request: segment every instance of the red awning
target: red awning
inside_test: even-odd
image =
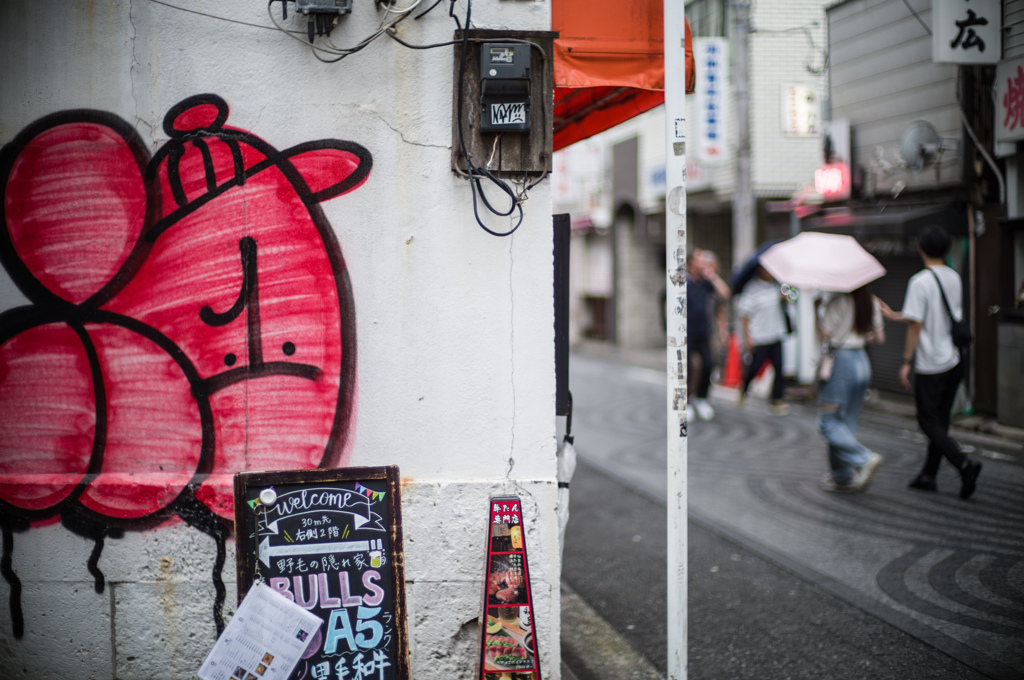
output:
[[[559,149],[608,129],[664,102],[664,51],[663,0],[552,0],[552,30],[561,34],[554,44],[555,57],[554,150]],[[686,93],[694,92],[695,77],[690,28],[685,25],[686,77]]]

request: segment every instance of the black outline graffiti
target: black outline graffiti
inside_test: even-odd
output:
[[[228,117],[228,104],[216,94],[200,94],[185,99],[169,109],[162,127],[171,139],[151,157],[137,131],[117,115],[102,111],[77,109],[46,115],[28,126],[0,150],[0,196],[5,196],[10,173],[17,158],[34,138],[54,127],[76,123],[102,125],[122,138],[132,153],[145,186],[146,212],[141,234],[117,273],[93,295],[77,305],[60,297],[36,278],[17,255],[8,229],[5,206],[0,201],[0,263],[32,304],[0,313],[0,346],[17,334],[48,323],[64,322],[77,334],[89,363],[96,409],[95,435],[88,467],[74,492],[50,508],[27,511],[0,500],[0,531],[2,535],[0,573],[10,586],[9,608],[15,639],[24,636],[24,618],[21,606],[21,582],[13,568],[14,535],[28,530],[32,522],[58,517],[66,529],[95,543],[87,563],[97,593],[103,592],[106,580],[98,565],[107,538],[121,538],[126,530],[148,530],[174,516],[214,539],[217,551],[212,575],[216,593],[213,613],[218,635],[223,631],[223,605],[227,593],[221,576],[232,526],[196,498],[195,493],[213,471],[215,434],[210,397],[218,391],[239,382],[274,375],[290,375],[316,381],[321,370],[313,366],[285,361],[264,362],[259,320],[256,242],[247,236],[238,243],[245,275],[237,303],[222,315],[206,307],[201,320],[214,326],[247,310],[249,363],[204,379],[181,349],[150,325],[100,308],[133,280],[159,238],[184,217],[266,169],[277,168],[296,191],[321,238],[333,274],[340,316],[341,368],[335,415],[319,468],[336,464],[350,432],[356,371],[356,343],[354,303],[348,271],[337,239],[319,203],[354,189],[367,179],[373,165],[370,151],[352,142],[328,139],[304,143],[281,152],[249,132],[223,127]],[[185,375],[198,408],[202,432],[199,462],[192,478],[175,499],[153,513],[137,519],[122,519],[98,514],[77,502],[86,488],[101,473],[106,442],[107,406],[98,353],[85,328],[88,323],[118,326],[146,338],[166,351]],[[359,166],[343,180],[314,192],[290,159],[305,152],[335,148],[356,157]],[[177,167],[188,142],[201,151],[205,174],[206,193],[189,201]],[[218,139],[229,146],[234,164],[231,176],[218,184],[208,139]],[[206,105],[216,108],[213,120],[199,129],[181,130],[173,125],[184,112]],[[157,170],[165,160],[175,209],[163,217]],[[253,147],[264,159],[245,169],[241,144]],[[290,357],[295,351],[294,343],[286,342],[281,350]]]

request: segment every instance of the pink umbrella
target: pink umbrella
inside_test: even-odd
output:
[[[796,236],[773,246],[760,256],[759,261],[764,268],[781,283],[800,288],[844,292],[849,292],[884,275],[886,271],[876,258],[869,253],[851,236],[816,232],[802,232]]]

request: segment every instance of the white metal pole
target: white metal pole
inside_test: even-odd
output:
[[[686,680],[688,599],[687,594],[687,451],[686,412],[687,397],[686,318],[686,205],[685,34],[684,0],[664,0],[664,44],[666,144],[666,207],[665,218],[666,240],[667,388],[667,478],[668,482],[667,525],[667,622],[668,680]]]
[[[736,185],[733,206],[733,264],[741,263],[754,251],[756,224],[751,172],[750,92],[749,73],[749,35],[751,0],[737,0],[731,4],[734,15],[734,37],[732,41],[733,72],[737,127],[737,164]]]

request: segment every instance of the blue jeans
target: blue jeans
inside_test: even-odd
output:
[[[848,484],[854,481],[857,469],[866,463],[872,452],[856,440],[856,432],[859,415],[871,377],[870,363],[864,348],[836,350],[831,378],[823,385],[819,393],[819,404],[821,408],[818,423],[820,430],[828,442],[829,460],[834,481],[839,484]]]

